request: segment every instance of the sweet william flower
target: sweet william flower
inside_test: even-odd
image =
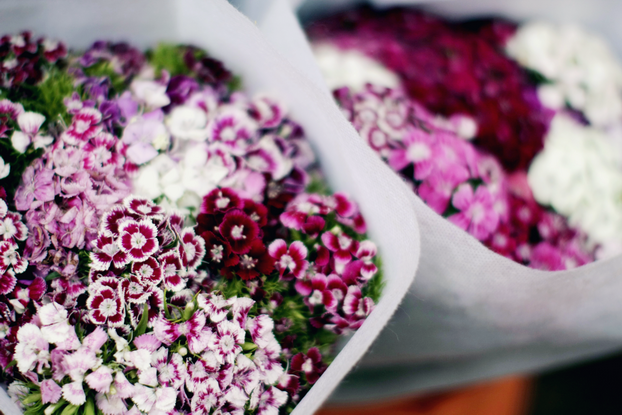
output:
[[[239,209],[233,209],[226,213],[219,227],[219,231],[222,236],[228,243],[232,252],[238,254],[245,254],[249,252],[252,246],[253,241],[260,236],[260,230],[258,225],[243,211]]]
[[[41,399],[43,404],[49,403],[53,403],[51,404],[57,403],[60,399],[62,395],[62,389],[53,379],[47,379],[42,381],[40,386],[41,392]]]
[[[15,347],[14,358],[17,363],[17,368],[24,374],[36,368],[40,370],[45,366],[49,366],[49,344],[45,339],[39,327],[31,323],[26,323],[17,331],[17,344]]]
[[[141,262],[146,260],[159,249],[159,243],[157,239],[157,229],[153,223],[148,219],[144,219],[140,221],[129,220],[122,223],[119,227],[119,246],[121,250],[128,254],[129,258],[135,262]]]
[[[17,117],[17,122],[21,131],[14,131],[11,137],[11,142],[14,148],[20,153],[24,153],[30,144],[33,143],[35,148],[42,148],[51,144],[54,139],[50,136],[44,136],[38,133],[46,118],[41,114],[33,112],[22,112]]]
[[[307,353],[299,353],[292,357],[291,364],[291,370],[296,371],[303,372],[309,384],[315,384],[325,369],[326,367],[322,362],[322,356],[318,348],[314,347],[308,350]]]
[[[15,205],[18,210],[28,210],[41,205],[44,202],[53,201],[55,195],[53,178],[54,176],[54,171],[44,168],[37,168],[36,172],[32,165],[26,168],[22,176],[22,185],[17,189],[15,197]]]
[[[275,266],[279,272],[281,278],[285,275],[286,279],[292,276],[298,279],[302,278],[305,272],[308,267],[308,263],[305,259],[307,256],[308,251],[305,245],[299,241],[292,242],[288,248],[286,241],[281,239],[277,239],[270,244],[268,248],[269,253],[275,260]]]
[[[499,222],[499,217],[494,208],[494,202],[493,197],[486,186],[479,186],[474,193],[473,188],[468,184],[462,184],[457,190],[452,198],[452,205],[461,211],[447,218],[454,224],[467,231],[479,240],[486,240],[497,227]]]

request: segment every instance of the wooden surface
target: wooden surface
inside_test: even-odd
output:
[[[446,392],[424,395],[393,401],[388,401],[365,405],[349,406],[329,406],[319,411],[316,415],[374,415],[378,414],[387,415],[526,415],[532,386],[532,379],[523,377],[512,377]]]

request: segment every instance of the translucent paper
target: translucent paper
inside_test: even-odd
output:
[[[344,121],[339,110],[328,95],[304,74],[293,67],[268,43],[255,25],[224,0],[48,0],[44,1],[22,0],[0,1],[0,27],[3,33],[13,33],[30,29],[37,35],[44,35],[64,41],[72,48],[86,48],[96,39],[124,40],[143,48],[154,46],[161,41],[177,43],[186,42],[202,47],[221,60],[235,73],[241,75],[246,91],[273,93],[289,106],[291,117],[302,125],[320,160],[323,169],[333,190],[346,191],[357,200],[368,223],[370,236],[378,245],[383,262],[386,285],[380,302],[364,324],[351,338],[325,373],[295,409],[294,414],[311,414],[319,407],[345,375],[361,357],[393,314],[414,279],[420,252],[418,227],[415,210],[405,186],[358,138],[353,128]],[[279,24],[279,17],[271,19],[269,9],[258,9],[266,21]],[[0,406],[5,414],[20,413],[9,409],[0,393]],[[292,27],[297,27],[290,13]],[[299,31],[299,40],[305,40]]]
[[[611,352],[622,348],[622,257],[617,257],[565,272],[547,272],[529,269],[496,254],[428,208],[415,194],[408,190],[408,196],[416,212],[421,234],[421,257],[416,279],[400,309],[361,362],[360,366],[337,391],[333,399],[344,402],[387,398],[417,391],[442,388],[515,372],[530,372]],[[575,22],[606,36],[618,51],[622,51],[622,29],[617,20],[622,4],[605,0],[591,1],[545,1],[541,0],[513,1],[486,0],[452,1],[412,1],[374,0],[375,5],[417,4],[450,17],[479,17],[499,14],[519,20],[538,17],[556,22]],[[300,5],[300,17],[307,23],[315,17],[356,5],[361,2],[342,0],[308,0]],[[403,225],[402,234],[415,231]]]

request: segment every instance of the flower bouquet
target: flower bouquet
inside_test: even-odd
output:
[[[314,20],[313,13],[323,2],[307,1],[300,8],[319,65],[340,108],[362,138],[410,187],[422,232],[422,258],[413,292],[390,327],[401,339],[393,343],[388,332],[381,336],[355,379],[345,385],[340,399],[377,398],[513,372],[535,369],[617,349],[622,343],[617,315],[620,308],[612,292],[620,288],[620,186],[622,175],[619,144],[620,118],[620,64],[603,41],[577,28],[540,23],[517,24],[507,18],[477,19],[489,10],[506,16],[524,18],[528,13],[519,7],[478,2],[465,5],[449,2],[427,6],[447,15],[464,15],[473,19],[455,22],[420,10],[400,8],[382,10],[365,7]],[[544,2],[540,9],[535,4],[529,16],[554,9],[555,2]],[[393,377],[381,385],[373,380],[390,369]]]
[[[244,414],[309,413],[316,408],[369,344],[396,306],[380,299],[384,283],[378,265],[376,244],[366,237],[367,224],[357,204],[343,192],[330,193],[305,132],[275,94],[266,94],[256,67],[237,77],[226,62],[249,58],[229,50],[222,61],[200,48],[200,44],[230,46],[219,39],[190,45],[188,30],[170,39],[184,44],[162,43],[142,50],[124,41],[98,40],[80,51],[50,37],[17,31],[0,38],[1,80],[1,261],[0,268],[2,377],[15,404],[26,414]],[[35,26],[44,33],[60,34],[70,41],[85,29],[89,39],[137,37],[126,30],[149,34],[149,26],[167,22],[139,15],[128,26],[112,18],[93,26],[84,16],[115,11],[115,3],[55,2],[38,6],[30,17],[67,13],[49,26]],[[279,60],[241,16],[225,2],[209,4],[185,2],[175,5],[176,16],[188,29],[196,18],[244,35],[249,44],[270,57],[257,59],[258,67]],[[376,322],[348,357],[335,358],[339,336],[354,332],[376,314]],[[3,27],[17,30],[34,24],[32,20],[12,18],[30,7],[10,2],[2,5]],[[404,264],[400,277],[387,282],[387,291],[403,291],[414,274],[414,265]],[[256,86],[254,95],[248,94],[247,79]],[[284,68],[291,84],[298,80]],[[382,314],[372,312],[377,304]]]

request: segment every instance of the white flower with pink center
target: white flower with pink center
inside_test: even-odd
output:
[[[137,262],[141,262],[146,260],[158,250],[159,246],[157,238],[157,228],[150,219],[144,219],[138,222],[131,220],[123,222],[119,227],[119,235],[118,244],[121,250],[129,255],[132,261]]]

